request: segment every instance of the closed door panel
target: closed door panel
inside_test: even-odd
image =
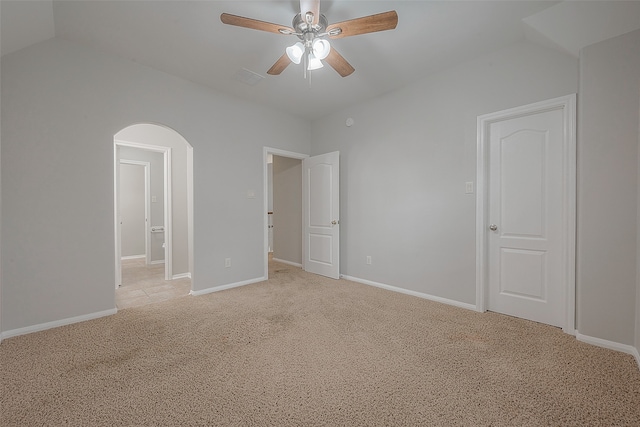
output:
[[[489,133],[489,218],[490,222],[489,241],[489,310],[561,327],[564,321],[565,287],[563,280],[563,137],[563,111],[557,109],[491,123]]]

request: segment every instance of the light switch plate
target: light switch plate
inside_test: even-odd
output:
[[[474,187],[473,182],[466,182],[465,185],[465,194],[473,194],[474,192]]]

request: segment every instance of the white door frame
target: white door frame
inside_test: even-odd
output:
[[[514,108],[479,116],[477,120],[477,152],[476,237],[476,310],[483,312],[487,310],[488,290],[488,263],[489,259],[488,242],[488,216],[489,202],[488,198],[489,150],[489,129],[492,123],[546,111],[562,110],[564,126],[563,145],[563,229],[562,241],[563,245],[563,275],[565,287],[565,320],[562,328],[565,333],[575,335],[575,308],[576,290],[575,286],[576,214],[576,94],[569,95]]]
[[[268,280],[268,214],[268,176],[267,163],[269,154],[284,157],[302,160],[309,157],[309,155],[273,148],[264,146],[263,149],[263,193],[264,197],[263,210],[263,219],[264,223],[263,227],[264,235],[263,249],[264,259],[264,271],[263,276],[264,280]],[[304,263],[304,245],[302,245],[302,258]],[[301,183],[303,178],[302,173],[300,177]],[[300,209],[304,209],[302,203]],[[300,227],[304,227],[303,222]]]
[[[116,275],[115,286],[117,290],[122,281],[121,276],[122,272],[121,257],[121,243],[119,217],[119,199],[118,195],[119,189],[119,162],[117,148],[120,146],[135,148],[163,153],[164,173],[163,187],[164,197],[164,207],[165,253],[165,280],[172,280],[172,260],[171,195],[171,148],[167,147],[150,145],[119,140],[114,140],[114,202],[115,258]]]
[[[151,261],[150,246],[151,248],[149,224],[150,210],[149,202],[150,188],[150,163],[145,161],[141,161],[125,159],[120,159],[120,165],[125,164],[141,166],[144,168],[144,199],[145,221],[144,225],[145,235],[145,263],[148,265]],[[120,243],[122,243],[121,226],[119,235]],[[120,191],[119,186],[117,191]]]

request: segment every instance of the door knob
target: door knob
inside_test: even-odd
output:
[[[489,227],[490,230],[493,231],[497,231],[498,228],[497,225],[493,224],[492,223]]]
[[[332,221],[331,222],[332,225],[337,225],[338,223],[338,221],[334,220]]]

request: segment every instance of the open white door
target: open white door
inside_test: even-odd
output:
[[[330,153],[303,159],[303,192],[304,226],[303,267],[305,271],[337,279],[339,279],[339,152]]]

